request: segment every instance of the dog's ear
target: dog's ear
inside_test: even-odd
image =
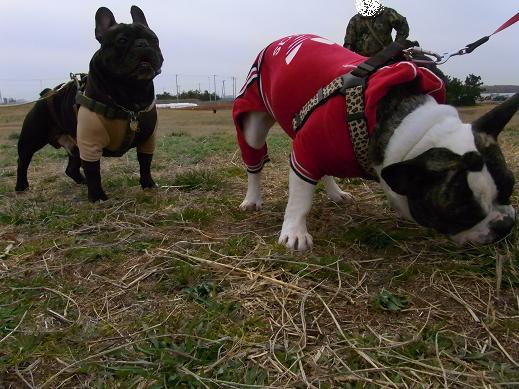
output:
[[[138,7],[134,5],[134,6],[131,7],[131,15],[134,23],[142,24],[143,25],[147,27],[148,27],[148,25],[144,14],[142,10]]]
[[[97,41],[101,42],[103,36],[109,28],[117,23],[113,14],[108,8],[104,7],[100,7],[97,11],[95,17],[96,25],[95,30],[95,34]]]
[[[410,160],[387,166],[382,170],[381,175],[384,180],[395,193],[405,196],[413,195],[417,190],[422,187],[425,181],[425,168],[414,160]]]
[[[491,135],[495,140],[515,113],[519,108],[519,93],[517,93],[472,123],[472,127],[474,131]]]
[[[425,185],[430,185],[445,177],[448,172],[452,172],[461,169],[463,160],[461,156],[445,148],[433,148],[413,159],[390,165],[384,168],[381,173],[381,176],[391,189],[398,194],[406,196],[411,196],[419,193]]]

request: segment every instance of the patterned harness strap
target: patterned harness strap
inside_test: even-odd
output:
[[[401,55],[403,50],[410,47],[417,46],[416,42],[406,41],[395,41],[392,44],[378,54],[357,66],[354,70],[335,79],[329,84],[319,90],[303,107],[294,117],[292,123],[294,132],[299,131],[310,115],[317,107],[325,102],[330,97],[339,93],[345,96],[348,127],[357,160],[364,171],[368,178],[377,180],[377,176],[369,161],[368,155],[369,135],[364,109],[364,93],[366,81],[368,77],[381,67],[387,64],[397,56]]]
[[[348,127],[356,158],[361,167],[368,176],[368,178],[377,180],[377,176],[375,171],[371,165],[368,157],[369,135],[364,109],[364,85],[359,85],[347,89],[345,95],[347,115]]]
[[[364,110],[364,93],[366,77],[360,77],[349,73],[337,78],[318,92],[302,109],[293,119],[293,128],[295,132],[299,131],[310,115],[319,105],[323,103],[330,97],[339,93],[345,95],[347,118],[348,126],[354,149],[357,160],[367,176],[367,178],[376,179],[376,174],[369,162],[368,155],[369,135]]]

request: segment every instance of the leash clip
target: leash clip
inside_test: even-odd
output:
[[[449,53],[439,54],[433,51],[425,50],[420,47],[412,47],[407,49],[403,50],[404,57],[409,61],[416,63],[429,64],[439,65],[444,63],[448,61],[452,56],[457,55],[461,55],[461,51],[451,54]]]
[[[488,41],[491,36],[487,36],[467,45],[463,48],[457,51],[451,53],[445,52],[447,53],[440,54],[417,47],[413,47],[403,50],[404,57],[408,60],[417,63],[428,64],[441,65],[447,62],[450,58],[455,56],[459,56],[471,53],[477,48]]]
[[[461,55],[467,54],[469,52],[467,48],[462,49],[453,53],[447,53],[439,54],[435,52],[431,51],[425,50],[419,47],[413,47],[408,49],[403,50],[404,56],[407,60],[420,64],[429,64],[440,65],[446,63],[451,57]]]

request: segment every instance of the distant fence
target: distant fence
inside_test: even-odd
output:
[[[245,79],[240,77],[214,74],[203,75],[166,73],[158,76],[155,80],[155,90],[157,94],[168,92],[175,98],[178,94],[192,90],[203,92],[208,90],[212,102],[215,95],[220,99],[228,99],[232,100],[237,94],[244,83]],[[11,104],[19,103],[25,101],[32,101],[39,98],[39,94],[44,88],[56,86],[61,83],[69,81],[68,75],[63,75],[63,78],[34,78],[22,79],[0,78],[0,104],[6,103]]]
[[[158,77],[155,85],[156,93],[169,92],[172,96],[176,96],[183,92],[192,90],[201,92],[208,91],[212,101],[214,101],[216,96],[220,99],[231,99],[235,98],[242,86],[245,80],[242,78],[234,76],[210,75],[171,74],[164,74]]]

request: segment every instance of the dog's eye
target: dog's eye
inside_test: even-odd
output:
[[[121,37],[117,39],[117,44],[120,45],[126,45],[128,41],[128,39],[124,37]]]

